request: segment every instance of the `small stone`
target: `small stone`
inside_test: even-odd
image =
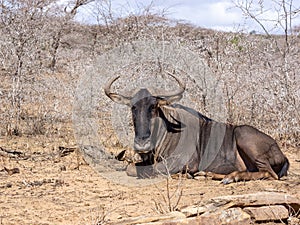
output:
[[[289,213],[287,208],[282,205],[271,205],[271,206],[251,207],[246,207],[245,206],[244,211],[250,215],[251,215],[251,218],[258,222],[261,221],[269,221],[284,220],[288,218],[289,217]]]
[[[64,165],[60,165],[60,171],[66,171],[66,166]]]

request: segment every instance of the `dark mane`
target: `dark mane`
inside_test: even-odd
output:
[[[176,123],[169,121],[167,117],[165,115],[163,111],[159,108],[158,110],[160,118],[163,120],[166,125],[166,128],[168,132],[177,133],[183,131],[181,130],[187,126],[180,121],[175,118],[171,115],[170,115],[171,117]]]
[[[179,108],[184,110],[199,118],[201,118],[207,122],[212,121],[213,121],[213,120],[209,118],[197,111],[191,108],[184,106],[180,104],[175,103],[175,104],[170,105],[173,106],[175,108]]]

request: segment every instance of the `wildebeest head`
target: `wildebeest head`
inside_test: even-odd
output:
[[[104,89],[107,96],[112,100],[117,103],[121,104],[125,104],[131,108],[133,124],[135,133],[134,144],[134,150],[140,153],[146,153],[154,149],[153,143],[151,141],[151,120],[159,115],[158,111],[160,106],[165,105],[171,104],[172,102],[180,100],[185,89],[185,84],[181,82],[178,78],[171,73],[166,72],[176,80],[180,88],[174,93],[163,95],[154,96],[146,89],[140,89],[134,96],[130,97],[125,96],[116,93],[112,93],[110,89],[111,85],[121,76],[116,77],[109,81]]]

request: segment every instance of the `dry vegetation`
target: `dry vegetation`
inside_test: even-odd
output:
[[[229,194],[243,191],[275,189],[300,196],[299,191],[299,180],[300,92],[300,56],[300,46],[299,27],[283,35],[232,33],[218,32],[166,19],[163,14],[153,12],[151,6],[141,9],[141,14],[120,18],[111,14],[109,1],[98,1],[94,11],[102,25],[84,25],[74,21],[78,9],[93,1],[83,0],[73,0],[67,7],[57,4],[57,0],[28,1],[1,0],[0,5],[0,74],[1,78],[0,91],[0,179],[0,224],[67,224],[73,221],[77,224],[98,224],[140,214],[137,209],[142,208],[147,213],[164,212],[175,207],[191,203],[197,204],[204,199],[209,199],[217,193]],[[252,125],[273,136],[291,159],[291,180],[271,183],[258,181],[248,184],[235,184],[210,190],[216,183],[208,181],[192,189],[194,181],[186,180],[179,191],[176,181],[167,184],[174,188],[174,193],[181,192],[180,205],[176,199],[174,204],[167,199],[162,202],[165,186],[138,189],[122,188],[100,177],[86,165],[77,153],[71,153],[64,158],[59,153],[62,147],[72,148],[77,146],[73,134],[71,117],[77,81],[81,74],[77,72],[105,52],[124,43],[137,40],[154,40],[175,41],[200,55],[209,66],[223,86],[229,123]],[[206,113],[206,104],[210,101],[205,94],[201,97],[202,113]],[[20,168],[20,173],[9,176],[4,168]],[[153,203],[150,208],[146,199],[150,196]],[[120,202],[118,206],[112,204],[112,200]],[[136,201],[134,192],[139,195]]]

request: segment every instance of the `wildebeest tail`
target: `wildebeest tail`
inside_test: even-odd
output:
[[[279,173],[278,174],[278,178],[281,178],[283,176],[287,176],[287,172],[289,168],[289,164],[290,165],[288,160],[289,159],[285,158],[285,161]]]

